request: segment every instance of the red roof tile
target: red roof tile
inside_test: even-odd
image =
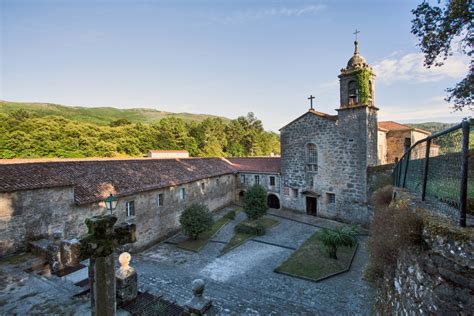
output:
[[[244,157],[240,158],[228,158],[227,160],[231,162],[232,166],[239,171],[255,172],[274,173],[280,173],[280,157]]]
[[[390,131],[413,130],[411,129],[414,129],[408,126],[392,121],[380,121],[382,122],[378,122],[378,127],[380,127],[386,129]]]
[[[119,196],[123,196],[170,186],[196,181],[200,179],[232,173],[237,171],[223,158],[186,158],[184,159],[156,159],[112,160],[92,160],[53,162],[19,163],[13,164],[0,164],[0,192],[9,192],[24,190],[64,186],[74,186],[75,202],[80,205],[103,200],[111,191]]]

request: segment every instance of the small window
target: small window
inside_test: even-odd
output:
[[[240,178],[242,184],[245,184],[246,182],[246,176],[245,175],[241,175]]]
[[[159,207],[163,206],[164,200],[163,201],[164,197],[163,194],[159,193],[161,194],[158,194],[157,201],[158,208]]]
[[[203,182],[201,182],[201,189],[204,190],[205,188],[205,183]]]
[[[269,179],[270,186],[275,186],[275,177],[274,176],[270,176]]]
[[[310,177],[309,181],[309,185],[312,189],[314,186],[314,178],[312,177]]]
[[[180,194],[179,197],[182,202],[185,198],[185,188],[180,188],[180,192],[179,190]]]
[[[216,178],[216,185],[219,185],[220,181],[220,179],[218,178]]]
[[[335,194],[331,193],[327,193],[327,200],[328,204],[335,204]]]
[[[134,201],[127,201],[126,203],[126,207],[127,217],[130,217],[135,216],[135,212]]]
[[[260,176],[259,175],[255,175],[255,184],[258,185],[260,184]]]

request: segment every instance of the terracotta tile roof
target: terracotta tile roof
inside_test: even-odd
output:
[[[119,196],[124,196],[137,193],[199,180],[204,178],[234,173],[236,169],[223,158],[188,158],[184,159],[146,159],[86,160],[22,163],[0,163],[0,192],[11,192],[21,190],[68,186],[73,186],[75,202],[80,205],[101,201],[112,191]]]
[[[431,135],[431,132],[401,124],[393,121],[380,121],[382,122],[378,122],[378,128],[381,129],[379,128],[385,129],[389,131],[404,131],[413,130],[427,135]]]
[[[379,128],[383,128],[390,131],[413,130],[411,129],[414,129],[410,127],[393,121],[382,121],[377,123]]]
[[[239,171],[255,172],[272,173],[280,173],[280,161],[281,161],[280,157],[245,157],[241,158],[228,158],[227,160],[231,162],[232,166]]]

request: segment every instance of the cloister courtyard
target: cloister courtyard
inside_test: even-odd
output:
[[[342,225],[336,222],[288,211],[270,209],[265,217],[276,219],[279,223],[267,231],[266,235],[251,238],[244,243],[225,253],[220,252],[233,236],[235,226],[247,217],[237,206],[230,206],[218,212],[215,216],[219,218],[231,210],[237,210],[237,216],[220,229],[199,251],[195,252],[180,248],[179,244],[185,237],[180,233],[140,253],[132,254],[131,266],[135,268],[138,274],[138,283],[140,292],[147,292],[182,307],[192,296],[191,288],[192,281],[199,278],[204,280],[206,284],[205,295],[212,299],[213,305],[208,314],[273,314],[278,315],[299,314],[331,314],[335,312],[367,315],[371,313],[373,292],[368,282],[363,280],[363,272],[368,260],[366,248],[367,237],[361,234],[357,238],[359,244],[349,271],[316,282],[274,272],[289,257],[309,238],[323,227],[334,228]],[[0,272],[3,280],[0,284],[0,305],[7,314],[42,313],[54,313],[81,314],[90,313],[88,294],[81,295],[80,281],[87,278],[87,267],[63,276],[42,274],[37,271],[24,271],[41,260],[30,255],[24,255],[1,263]],[[118,313],[127,313],[119,308]]]

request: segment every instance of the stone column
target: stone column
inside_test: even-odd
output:
[[[94,287],[95,315],[100,316],[113,316],[116,312],[116,289],[114,267],[114,255],[112,254],[105,257],[99,257],[95,258],[95,278]]]

